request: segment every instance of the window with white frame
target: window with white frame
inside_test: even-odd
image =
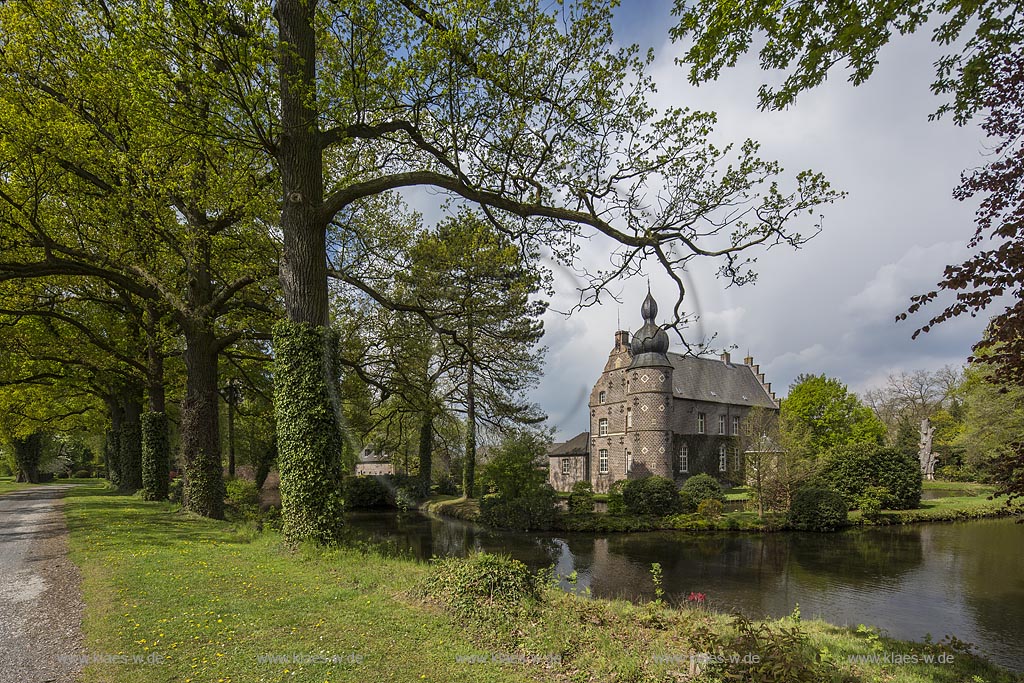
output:
[[[599,449],[599,461],[598,465],[599,473],[603,474],[607,474],[609,470],[608,451],[607,449]]]
[[[564,476],[570,474],[571,468],[571,462],[569,458],[561,458],[561,471]]]
[[[680,473],[688,473],[688,445],[686,442],[682,442],[679,447],[677,468]]]
[[[731,435],[738,435],[739,433],[740,418],[737,416],[733,416],[732,421],[732,428]]]
[[[599,436],[606,436],[608,433],[608,418],[599,418],[598,431]]]
[[[601,404],[605,404],[607,399],[607,392],[605,391],[600,391],[599,394],[599,403]]]
[[[723,436],[726,432],[726,415],[720,415],[718,421],[718,433]]]
[[[627,407],[626,416],[626,428],[628,429],[632,428],[632,409]]]
[[[734,466],[737,471],[741,469],[742,461],[741,457],[741,453],[739,449],[734,447],[733,450],[734,462]]]
[[[697,415],[697,433],[701,434],[705,434],[706,421],[706,417],[705,413],[699,412]]]
[[[631,451],[627,450],[626,453],[626,472],[628,473],[632,471],[633,465],[633,457]]]
[[[719,467],[721,473],[727,471],[727,452],[725,444],[719,446]]]

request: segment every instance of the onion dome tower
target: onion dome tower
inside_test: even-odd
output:
[[[657,303],[649,291],[640,309],[645,324],[631,336],[632,361],[627,372],[627,405],[632,418],[628,420],[626,440],[626,461],[627,477],[634,479],[657,474],[672,479],[673,445],[672,419],[673,397],[673,367],[668,357],[669,339],[667,333],[654,322],[658,312]]]

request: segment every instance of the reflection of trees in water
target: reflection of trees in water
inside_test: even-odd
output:
[[[1019,657],[1019,649],[1024,629],[1024,544],[1024,525],[1017,524],[1011,519],[981,521],[948,525],[948,529],[925,528],[932,551],[944,559],[946,564],[955,568],[955,584],[949,589],[962,591],[964,600],[980,628],[992,639],[1004,644],[1009,654]]]
[[[827,534],[799,533],[786,534],[790,545],[794,572],[799,573],[801,581],[811,586],[834,585],[838,583],[854,586],[894,581],[920,566],[924,557],[920,528],[891,526],[856,530]]]

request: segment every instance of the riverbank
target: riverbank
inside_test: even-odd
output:
[[[702,677],[690,679],[691,654],[729,657],[732,653],[763,657],[763,672],[745,675],[746,680],[799,680],[797,674],[827,681],[955,682],[977,680],[1000,683],[1022,679],[948,645],[927,645],[883,638],[871,628],[843,629],[818,621],[790,618],[750,624],[713,612],[696,601],[677,610],[663,605],[587,599],[545,587],[540,601],[511,612],[487,609],[479,616],[456,614],[424,596],[423,586],[432,568],[427,564],[350,549],[285,548],[278,533],[261,533],[177,512],[171,504],[145,502],[95,485],[69,491],[66,505],[72,557],[84,575],[86,651],[97,659],[84,670],[83,682],[147,682],[152,680],[316,683],[343,681],[632,681],[711,680],[705,657]]]
[[[784,513],[769,513],[760,518],[753,511],[737,510],[723,513],[711,519],[695,514],[681,514],[664,517],[650,517],[631,515],[612,515],[600,512],[578,513],[561,512],[556,519],[554,531],[601,533],[656,531],[683,531],[697,533],[734,531],[771,533],[790,529]],[[986,485],[957,482],[924,482],[924,491],[947,492],[963,492],[970,495],[944,497],[922,500],[918,508],[909,510],[884,510],[875,515],[866,516],[855,510],[848,513],[849,526],[880,526],[1004,517],[1024,513],[1024,506],[1008,507],[1004,499],[989,499],[995,488]],[[454,496],[434,496],[420,505],[421,511],[477,523],[479,515],[479,500]],[[744,494],[734,490],[727,495],[727,501],[737,503],[745,500]]]

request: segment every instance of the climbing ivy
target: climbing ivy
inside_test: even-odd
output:
[[[168,424],[166,414],[161,412],[148,412],[143,414],[141,420],[142,442],[142,471],[143,499],[148,500],[168,500],[169,462]]]
[[[142,487],[142,436],[140,423],[136,420],[129,420],[122,426],[119,441],[119,456],[121,472],[121,480],[119,484],[119,488],[130,491],[136,491]]]
[[[104,456],[106,464],[107,478],[114,486],[120,487],[122,480],[122,473],[119,442],[120,442],[120,430],[115,428],[107,429],[104,447]]]
[[[332,330],[284,320],[276,325],[274,331],[275,363],[275,406],[278,440],[278,464],[281,477],[280,488],[285,536],[291,543],[307,540],[325,544],[337,541],[342,527],[343,502],[341,489],[343,440],[340,422],[340,399],[337,383],[336,335]]]

